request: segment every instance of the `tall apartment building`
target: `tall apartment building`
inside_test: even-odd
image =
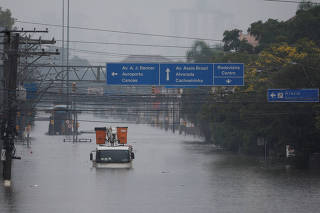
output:
[[[188,9],[175,9],[170,11],[171,26],[171,33],[175,35],[180,35],[196,37],[203,38],[218,39],[222,39],[223,35],[223,32],[227,29],[234,18],[231,14],[227,14],[227,12],[221,11],[214,8],[210,1],[200,1],[202,2],[193,6],[195,7]],[[191,40],[176,39],[175,43],[181,45],[190,45]]]

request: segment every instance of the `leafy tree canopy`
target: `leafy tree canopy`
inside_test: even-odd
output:
[[[200,96],[185,96],[182,100],[187,109],[183,116],[199,127],[206,139],[229,150],[240,150],[244,152],[255,154],[264,151],[257,144],[257,138],[262,137],[266,139],[274,155],[285,155],[285,144],[294,144],[297,154],[297,163],[308,161],[306,156],[314,152],[320,152],[320,108],[317,103],[268,103],[266,95],[267,90],[271,88],[289,88],[293,89],[308,88],[320,88],[320,6],[305,4],[299,8],[294,17],[286,21],[281,21],[270,19],[265,22],[259,21],[252,23],[247,32],[259,39],[259,46],[252,51],[246,40],[240,40],[239,35],[241,31],[237,29],[224,32],[224,52],[220,55],[215,53],[211,47],[209,52],[203,51],[207,48],[199,48],[197,53],[196,46],[189,52],[189,61],[197,62],[197,58],[191,57],[204,55],[213,62],[230,62],[245,63],[245,85],[241,87],[236,87],[232,91],[227,88],[221,88],[210,91],[204,90],[198,90],[198,94],[203,94],[200,101]],[[194,101],[201,106],[191,107],[189,101]],[[206,47],[203,43],[199,46]]]
[[[259,21],[252,23],[248,29],[248,33],[255,36],[259,41],[259,45],[257,50],[260,51],[275,43],[288,42],[286,43],[292,44],[301,39],[306,38],[313,41],[318,45],[320,45],[320,6],[315,6],[314,4],[306,3],[302,3],[299,10],[296,12],[296,16],[284,22],[272,19],[269,19],[265,22]]]
[[[12,15],[10,10],[9,9],[5,10],[2,10],[1,6],[0,9],[0,27],[3,27],[8,29],[12,29],[12,27],[14,23],[14,18],[12,18]]]
[[[204,42],[202,41],[196,41],[193,45],[191,50],[188,51],[186,55],[187,55],[187,58],[188,62],[210,62],[212,57],[213,53],[212,49]]]
[[[314,7],[316,5],[310,1],[307,1],[303,0],[300,4],[299,2],[298,9],[299,10],[308,10]]]
[[[240,42],[239,36],[241,31],[238,29],[234,29],[230,31],[226,30],[223,35],[224,49],[226,51],[235,51],[237,52],[239,50]]]
[[[259,21],[252,23],[247,32],[254,36],[259,40],[259,45],[258,50],[260,50],[264,48],[270,44],[278,42],[285,42],[287,39],[287,33],[284,22],[280,22],[277,20],[273,19],[269,19],[264,23],[261,21]]]

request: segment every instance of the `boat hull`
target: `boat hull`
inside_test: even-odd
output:
[[[132,168],[132,161],[131,161],[127,163],[99,163],[93,162],[93,167],[100,168],[120,168],[118,169],[125,168]]]

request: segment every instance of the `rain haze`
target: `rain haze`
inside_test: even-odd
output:
[[[320,0],[301,2],[297,0],[64,0],[0,0],[0,174],[0,213],[86,213],[90,212],[143,213],[312,213],[319,212],[320,188],[320,108],[319,102],[320,74]],[[246,34],[249,27],[251,35]]]
[[[178,0],[164,0],[160,1],[150,0],[111,0],[107,1],[97,0],[70,0],[70,26],[85,27],[120,31],[137,32],[153,34],[173,35],[208,39],[221,40],[224,31],[237,28],[246,32],[251,23],[260,20],[264,21],[270,18],[281,20],[286,20],[294,16],[298,4],[291,3],[271,2],[260,0]],[[143,47],[105,44],[88,44],[70,43],[71,55],[78,55],[87,59],[93,64],[103,64],[108,61],[118,61],[131,54],[144,55],[184,56],[188,49],[183,47],[190,47],[194,41],[193,39],[186,39],[168,38],[116,33],[70,29],[70,40],[91,41],[118,43],[146,44],[172,46],[180,46],[184,48]],[[10,9],[14,17],[19,21],[49,24],[62,25],[62,0],[30,0],[26,1],[18,0],[1,0],[1,7]],[[41,36],[44,38],[54,38],[58,40],[62,38],[61,28],[49,26],[17,22],[15,26],[27,29],[37,27],[37,29],[49,28],[49,33]],[[108,54],[101,54],[83,53],[87,50],[104,52]],[[206,41],[211,45],[219,44],[218,41]],[[65,11],[67,6],[67,0],[65,0]],[[57,42],[57,46],[61,46],[61,42]]]

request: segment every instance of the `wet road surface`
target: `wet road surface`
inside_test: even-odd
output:
[[[177,212],[186,213],[205,212],[240,213],[273,212],[319,212],[320,204],[320,174],[313,171],[304,171],[279,169],[262,169],[261,164],[247,158],[214,152],[212,145],[200,145],[200,139],[189,136],[183,136],[141,124],[118,124],[122,126],[128,126],[128,140],[134,147],[136,158],[133,163],[133,169],[98,169],[92,168],[88,153],[95,148],[95,143],[63,143],[63,136],[49,136],[45,134],[48,129],[48,122],[37,121],[31,135],[34,139],[30,149],[23,145],[17,145],[17,154],[23,157],[21,161],[15,160],[13,167],[13,185],[11,189],[0,188],[0,213],[18,213],[97,212],[164,213]],[[103,126],[102,124],[88,123],[81,123],[80,130],[93,130],[95,126]],[[80,135],[80,138],[94,138],[94,134]],[[86,119],[92,119],[92,115],[80,115]],[[112,126],[119,125],[112,122]]]

